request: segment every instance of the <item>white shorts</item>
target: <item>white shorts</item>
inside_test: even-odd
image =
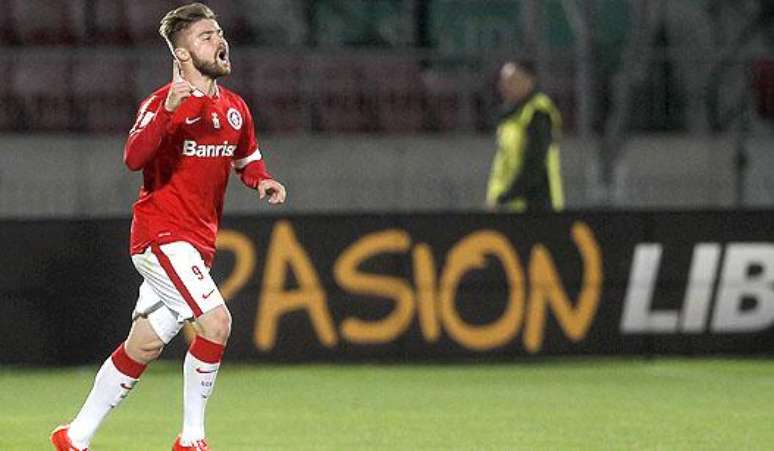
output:
[[[190,243],[180,241],[161,245],[153,243],[141,254],[132,255],[133,264],[144,280],[139,289],[139,295],[133,315],[133,320],[140,316],[147,318],[154,330],[164,343],[168,343],[180,330],[186,320],[192,320],[217,307],[224,304],[224,300],[199,253]]]

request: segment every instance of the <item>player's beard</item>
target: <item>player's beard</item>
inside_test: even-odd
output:
[[[204,75],[213,79],[217,79],[223,76],[229,75],[231,72],[231,68],[230,63],[221,62],[216,55],[213,61],[207,61],[200,59],[194,54],[191,54],[192,62],[195,68]]]

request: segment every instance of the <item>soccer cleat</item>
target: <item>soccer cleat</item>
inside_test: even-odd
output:
[[[211,451],[205,439],[198,440],[194,443],[190,445],[185,446],[180,443],[180,436],[178,436],[173,446],[172,451]]]
[[[52,443],[57,451],[88,451],[88,449],[83,449],[75,447],[71,442],[67,434],[69,429],[69,425],[60,425],[52,431],[50,438],[51,443]]]

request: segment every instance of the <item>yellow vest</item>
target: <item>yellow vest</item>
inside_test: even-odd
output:
[[[527,138],[527,130],[534,115],[537,111],[545,113],[550,117],[552,128],[552,141],[547,153],[545,164],[548,177],[551,204],[554,210],[558,211],[564,209],[564,198],[561,177],[559,147],[559,141],[561,137],[561,115],[551,100],[544,93],[537,93],[519,110],[512,114],[501,122],[497,129],[497,139],[498,149],[494,159],[488,185],[487,196],[487,205],[499,207],[509,211],[522,212],[527,208],[527,200],[523,197],[518,197],[511,199],[505,204],[497,204],[498,197],[507,191],[520,175],[522,169]]]

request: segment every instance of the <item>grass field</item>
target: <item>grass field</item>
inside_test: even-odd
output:
[[[209,408],[208,434],[211,446],[217,451],[256,450],[588,450],[745,450],[774,449],[774,360],[579,360],[507,365],[357,366],[255,366],[227,364],[221,373]],[[0,451],[33,451],[49,449],[48,432],[57,424],[71,417],[86,395],[97,367],[69,369],[0,369]],[[91,450],[132,451],[169,450],[180,425],[181,380],[175,363],[156,363],[129,397],[109,418],[93,442]]]

